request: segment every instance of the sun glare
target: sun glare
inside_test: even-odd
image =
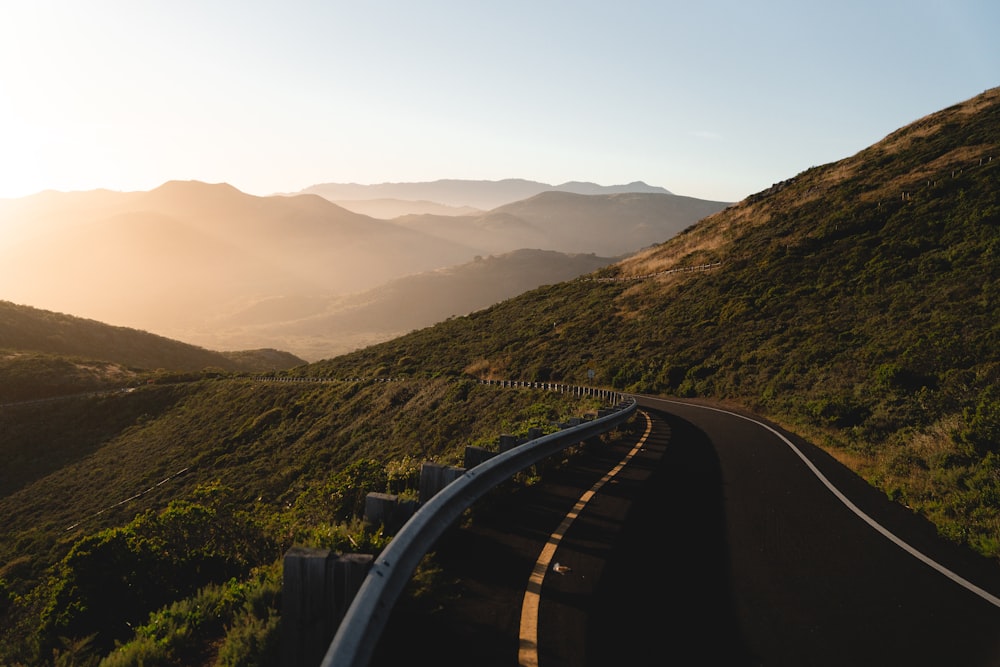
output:
[[[31,129],[16,116],[7,100],[0,92],[0,198],[7,198],[23,196],[39,189],[36,184],[44,181],[44,174],[40,174],[37,151],[32,146],[34,137]]]
[[[92,130],[84,125],[88,120],[85,112],[94,106],[88,96],[93,85],[92,74],[99,71],[90,62],[91,45],[84,42],[77,9],[68,3],[51,14],[26,5],[4,8],[4,15],[0,22],[0,198],[18,198],[49,189],[68,190],[93,177],[97,171],[88,151],[96,139]]]

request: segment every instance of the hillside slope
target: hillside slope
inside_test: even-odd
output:
[[[114,326],[78,317],[0,301],[0,351],[11,357],[26,353],[35,353],[109,362],[133,370],[199,371],[209,368],[225,371],[248,371],[261,372],[291,368],[306,362],[288,353],[265,349],[236,352],[216,352],[139,330]]]
[[[597,383],[631,391],[709,397],[735,402],[769,416],[820,442],[891,496],[929,516],[946,535],[1000,558],[1000,284],[1000,88],[921,119],[851,157],[806,171],[707,218],[663,243],[634,255],[588,278],[534,291],[490,309],[320,364],[302,372],[393,371],[396,358],[419,359],[422,371],[585,383],[591,370]]]
[[[0,201],[0,272],[3,299],[150,331],[184,341],[188,330],[204,330],[208,319],[272,296],[321,293],[344,294],[370,288],[395,277],[469,260],[478,250],[348,211],[312,194],[293,197],[254,197],[225,184],[170,182],[148,192],[43,193],[19,200]]]
[[[543,285],[557,283],[590,273],[611,263],[614,259],[588,254],[570,255],[553,251],[519,250],[499,255],[476,258],[471,262],[399,278],[367,291],[340,297],[269,298],[245,309],[213,321],[213,334],[206,341],[222,342],[226,348],[237,348],[253,343],[293,350],[299,355],[312,361],[335,356],[434,324],[450,317],[465,315]]]

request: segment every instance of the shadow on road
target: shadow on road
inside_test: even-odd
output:
[[[656,419],[666,422],[670,429],[656,428],[649,446],[664,448],[661,459],[635,462],[639,465],[653,465],[650,478],[639,488],[627,520],[604,571],[588,626],[587,664],[592,665],[628,664],[633,665],[693,664],[739,666],[756,664],[745,648],[734,605],[724,515],[722,474],[717,456],[707,436],[689,422],[670,414],[656,413]]]

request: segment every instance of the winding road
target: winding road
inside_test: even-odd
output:
[[[983,667],[1000,666],[1000,566],[938,537],[931,525],[886,498],[822,451],[758,419],[712,405],[641,396],[636,432],[613,446],[591,444],[546,473],[540,483],[512,493],[498,493],[481,501],[471,522],[447,531],[437,544],[434,557],[450,582],[449,597],[435,608],[393,615],[371,663],[375,667],[421,658],[436,665],[489,666],[707,665],[817,667],[884,665]]]

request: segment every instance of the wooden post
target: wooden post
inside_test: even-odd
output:
[[[499,452],[505,452],[515,447],[519,444],[516,436],[509,434],[503,434],[499,436]]]
[[[281,638],[282,665],[288,667],[315,667],[319,665],[335,633],[333,593],[327,582],[331,555],[329,550],[293,546],[285,554],[283,566]]]
[[[389,526],[392,522],[392,518],[398,504],[398,495],[373,492],[366,494],[364,515],[366,522],[375,525]]]
[[[398,495],[373,492],[366,495],[364,520],[373,525],[381,524],[386,534],[395,535],[416,511],[416,501],[401,501]]]
[[[334,630],[338,627],[354,599],[374,561],[374,556],[370,554],[349,553],[343,554],[333,562],[334,602]],[[324,654],[332,639],[332,634],[330,640],[324,644]]]
[[[496,455],[497,453],[478,446],[470,446],[465,447],[464,462],[464,467],[468,469],[472,468],[489,459]]]
[[[338,557],[328,550],[293,546],[285,554],[283,565],[281,624],[281,650],[283,667],[315,667],[320,664],[333,639],[337,627],[344,616],[373,562],[371,554],[345,554]]]
[[[426,462],[422,464],[419,485],[419,501],[422,505],[444,487],[465,473],[465,468]]]

